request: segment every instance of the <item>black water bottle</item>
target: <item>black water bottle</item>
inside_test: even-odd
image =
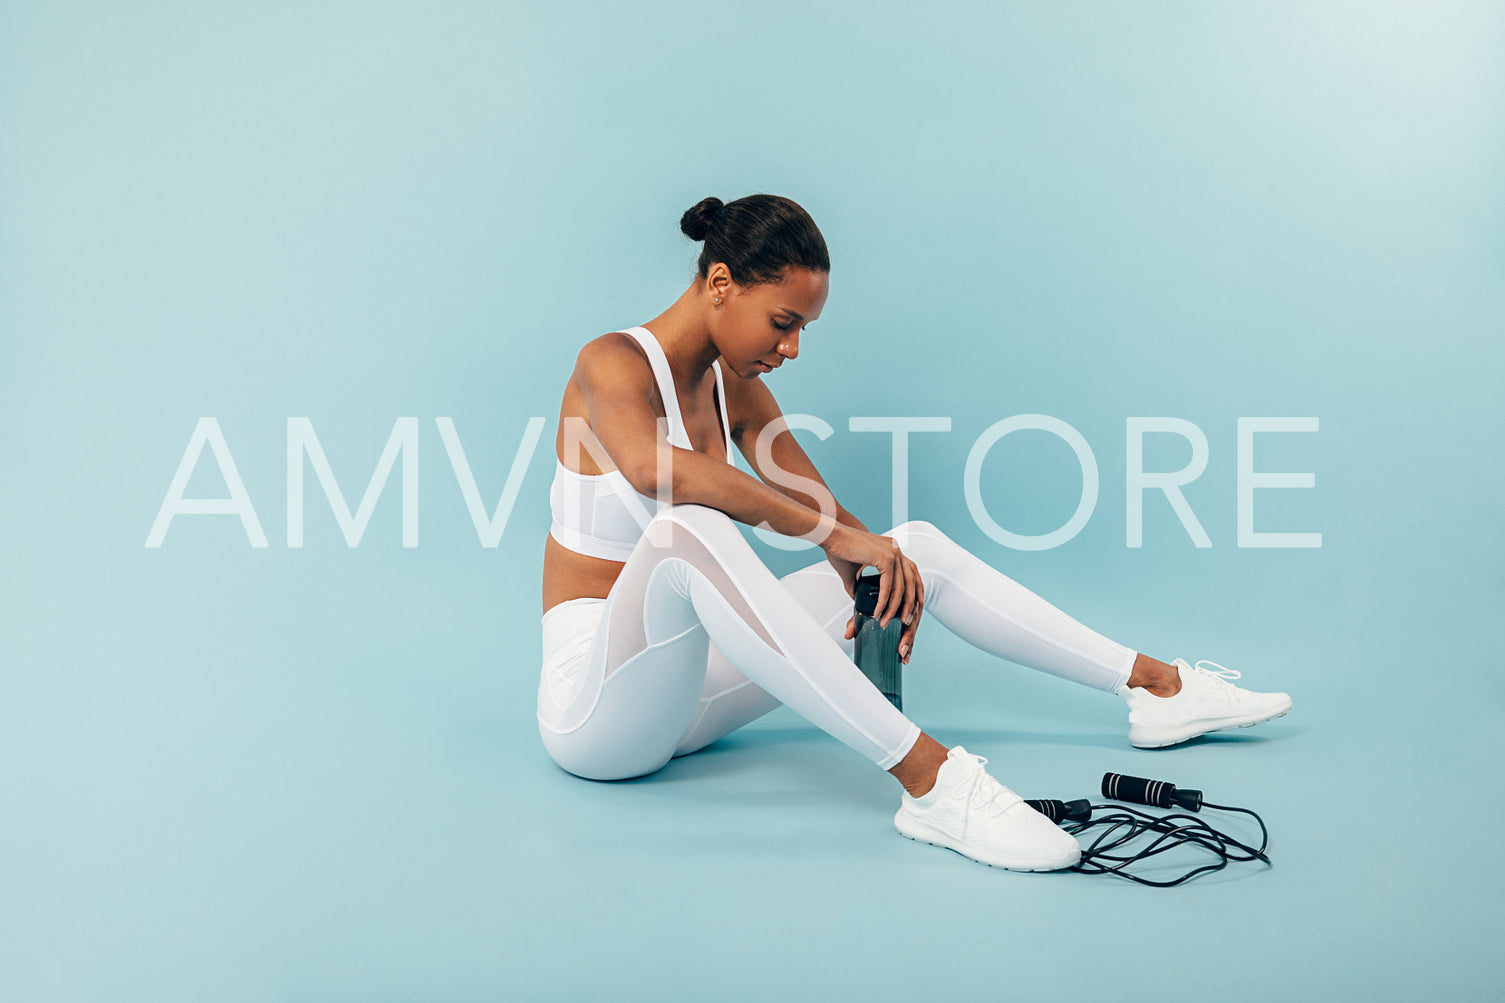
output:
[[[879,592],[879,574],[858,576],[855,585],[854,610],[855,614],[854,661],[868,678],[898,710],[902,710],[901,671],[902,667],[898,649],[905,626],[897,612],[884,628],[875,614]]]

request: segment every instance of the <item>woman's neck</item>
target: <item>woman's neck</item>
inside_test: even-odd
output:
[[[676,385],[688,388],[699,386],[720,354],[704,324],[704,303],[697,295],[696,287],[692,285],[672,306],[644,325],[656,336],[664,350]]]

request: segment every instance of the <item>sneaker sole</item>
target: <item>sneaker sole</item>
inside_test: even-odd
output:
[[[1172,732],[1168,735],[1161,734],[1150,737],[1141,735],[1137,737],[1131,732],[1129,739],[1131,746],[1144,749],[1161,748],[1183,743],[1197,737],[1216,732],[1245,728],[1275,720],[1286,715],[1290,711],[1289,707],[1280,712],[1251,720],[1224,724],[1204,728],[1193,725]]]
[[[922,820],[916,819],[901,810],[895,817],[895,825],[900,834],[913,840],[930,845],[952,850],[974,861],[996,868],[1016,871],[1039,872],[1059,870],[1073,866],[1080,860],[1080,847],[1068,857],[1050,859],[1008,859],[990,854],[961,840],[956,840]]]

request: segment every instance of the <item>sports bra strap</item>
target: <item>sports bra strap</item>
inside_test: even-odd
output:
[[[647,354],[656,380],[669,422],[669,442],[686,449],[693,449],[682,414],[667,357],[657,339],[647,328],[640,326],[623,330],[640,343]],[[722,371],[718,359],[713,364],[720,427],[723,433],[723,443],[728,463],[732,462],[732,447]]]
[[[720,414],[720,423],[723,433],[723,443],[728,464],[733,462],[733,447],[727,410],[725,392],[721,366],[719,360],[713,361],[713,368],[715,372],[717,400]]]
[[[668,438],[671,444],[687,449],[692,449],[680,409],[675,386],[666,356],[660,344],[648,329],[640,326],[627,329],[623,332],[637,340],[648,356],[661,396],[669,423]]]

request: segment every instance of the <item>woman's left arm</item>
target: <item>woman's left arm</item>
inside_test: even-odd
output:
[[[871,532],[858,517],[840,505],[812,462],[788,428],[782,426],[783,413],[761,377],[746,380],[727,374],[724,379],[728,417],[732,438],[759,478],[776,490],[806,505],[832,514],[839,522],[867,532]],[[924,605],[923,582],[917,567],[905,556],[906,573],[917,584],[918,596],[914,612],[900,641],[901,661],[908,664]],[[841,577],[849,595],[854,595],[855,580],[862,566],[827,556]],[[778,429],[760,462],[758,441],[774,428]],[[849,640],[855,635],[855,616],[848,620],[845,635]]]
[[[727,390],[727,421],[731,426],[731,439],[763,482],[813,509],[831,513],[839,523],[870,533],[864,523],[843,507],[789,429],[782,427],[784,414],[762,377],[743,380],[735,375],[727,375],[722,382]],[[926,600],[926,586],[915,563],[905,557],[906,573],[919,586],[915,612],[898,644],[900,660],[909,665]],[[826,555],[846,586],[847,595],[855,595],[856,577],[862,566]],[[762,462],[759,462],[759,439],[772,427],[779,428]],[[854,613],[847,622],[846,639],[856,635],[856,617]]]
[[[833,515],[839,522],[868,532],[867,527],[859,518],[841,505],[791,431],[782,425],[783,412],[762,378],[742,379],[723,369],[727,411],[731,437],[757,476],[774,489],[808,506]],[[771,434],[776,426],[777,431],[765,448],[763,456],[759,457],[758,439]]]

